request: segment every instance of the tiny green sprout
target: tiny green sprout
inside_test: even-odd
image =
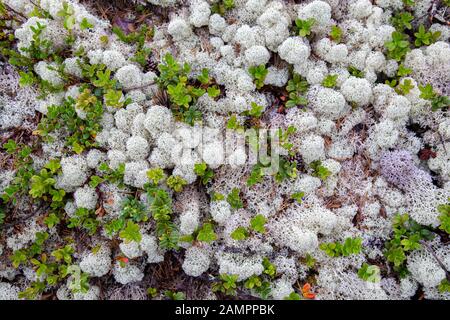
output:
[[[197,78],[198,81],[203,84],[206,85],[210,82],[209,71],[207,68],[203,68],[201,73]]]
[[[180,192],[182,191],[184,186],[187,185],[187,181],[181,177],[176,175],[171,175],[166,181],[167,184],[169,188],[176,192]]]
[[[140,242],[142,238],[139,225],[130,220],[128,220],[126,225],[124,229],[119,233],[120,238],[124,239],[126,243],[127,242],[131,242],[133,241],[137,242]]]
[[[234,274],[221,274],[220,277],[220,281],[213,283],[212,289],[213,293],[218,291],[230,296],[232,296],[236,295],[237,284],[236,283],[238,279],[238,275]]]
[[[109,37],[107,35],[103,35],[100,37],[100,41],[103,45],[107,45],[109,42]]]
[[[264,174],[260,164],[256,164],[252,169],[249,177],[247,180],[247,186],[250,187],[262,181]]]
[[[210,243],[216,240],[217,240],[217,235],[214,231],[214,228],[212,223],[205,223],[199,231],[197,235],[197,240],[203,242]]]
[[[293,292],[290,293],[289,296],[284,297],[284,300],[301,300],[301,296],[297,293],[293,291]]]
[[[64,28],[70,31],[74,27],[75,23],[75,12],[73,6],[72,6],[66,1],[64,1],[63,4],[62,9],[58,11],[57,15],[60,17],[64,18],[64,20],[63,24]]]
[[[164,293],[165,296],[171,300],[185,300],[186,298],[184,293],[182,292],[176,292],[168,290],[167,289]]]
[[[249,289],[258,288],[256,287],[261,287],[262,283],[261,279],[260,277],[256,275],[253,275],[245,281],[244,286],[245,288]]]
[[[294,73],[292,79],[288,81],[288,83],[286,87],[286,90],[291,93],[291,92],[300,93],[306,93],[308,89],[309,85],[307,81],[300,76],[299,74],[295,73]]]
[[[358,237],[356,238],[352,238],[348,237],[350,238],[346,238],[343,244],[336,242],[324,243],[320,244],[319,248],[325,252],[328,256],[333,257],[345,256],[349,256],[353,254],[359,254],[361,250],[362,239]]]
[[[367,263],[363,263],[362,267],[358,270],[358,277],[365,281],[370,282],[376,283],[380,281],[380,270],[378,266],[374,265],[368,265]]]
[[[221,93],[221,91],[219,87],[214,85],[215,86],[208,87],[207,92],[208,96],[212,98],[214,98],[218,97]]]
[[[153,287],[149,287],[147,290],[147,295],[151,298],[155,298],[158,294],[158,289]]]
[[[246,228],[241,226],[237,228],[230,234],[231,238],[237,241],[244,240],[247,238],[248,238],[248,232]]]
[[[409,39],[408,36],[400,32],[396,31],[394,31],[391,36],[393,40],[385,42],[385,45],[388,51],[388,57],[397,61],[401,61],[406,54],[406,53],[410,51],[409,43]]]
[[[316,160],[318,161],[313,161],[310,165],[310,166],[313,170],[313,174],[312,175],[319,178],[323,181],[325,181],[332,173],[324,166],[322,164],[320,160]]]
[[[261,117],[262,113],[263,113],[264,107],[257,104],[258,103],[252,102],[251,103],[251,109],[243,112],[243,115],[257,118]]]
[[[415,6],[415,1],[413,0],[402,0],[402,1],[405,6],[411,7]]]
[[[20,78],[19,80],[19,84],[21,87],[25,87],[30,86],[36,83],[37,80],[35,76],[32,72],[27,72],[19,71]]]
[[[72,256],[75,251],[75,249],[71,246],[73,245],[67,245],[62,248],[55,250],[50,254],[54,257],[55,257],[56,261],[63,261],[68,264],[71,264],[72,262]]]
[[[264,85],[264,81],[268,73],[268,71],[265,66],[266,65],[262,64],[258,66],[251,66],[248,70],[250,74],[253,78],[255,82],[256,88],[259,89],[263,87]]]
[[[437,209],[440,214],[438,218],[440,222],[439,230],[440,229],[444,231],[448,234],[450,234],[450,200],[449,198],[449,203],[439,205]]]
[[[420,25],[418,30],[419,31],[413,34],[416,38],[414,43],[416,47],[419,47],[425,45],[429,45],[437,41],[441,34],[441,32],[439,31],[432,32],[430,31],[426,31],[424,26]]]
[[[259,214],[252,218],[250,222],[251,228],[254,231],[262,234],[266,232],[266,230],[264,226],[266,222],[266,218],[263,215]]]
[[[202,112],[197,109],[196,107],[192,106],[188,108],[188,110],[184,112],[183,118],[184,122],[192,126],[197,122],[201,122],[202,118]]]
[[[165,174],[163,169],[161,168],[151,168],[153,169],[149,169],[146,174],[147,174],[148,179],[155,185],[157,185],[166,178],[166,174]]]
[[[335,75],[329,74],[331,75],[327,75],[322,82],[322,84],[324,87],[331,88],[335,87],[337,84],[338,75],[336,73]]]
[[[308,100],[305,97],[297,95],[296,93],[290,93],[289,96],[289,98],[285,105],[287,109],[288,108],[291,108],[299,106],[304,106],[308,104]]]
[[[264,269],[264,274],[266,274],[272,278],[274,278],[277,274],[276,266],[270,262],[270,260],[266,257],[264,257],[262,262]]]
[[[6,214],[4,209],[1,205],[0,207],[0,226],[2,226],[5,220],[6,216]]]
[[[337,26],[333,25],[331,28],[330,36],[332,40],[336,42],[336,43],[340,43],[342,38],[342,30]]]
[[[421,92],[419,97],[426,100],[433,100],[437,95],[437,94],[434,90],[431,84],[429,84],[429,83],[424,86],[418,85],[420,92]]]
[[[402,83],[398,83],[400,84],[396,87],[396,92],[399,94],[405,95],[409,93],[414,87],[411,80],[409,79],[404,79]]]
[[[212,169],[208,168],[208,166],[204,161],[203,163],[199,163],[194,165],[194,172],[201,178],[202,184],[206,185],[212,179],[214,175],[214,173]]]
[[[20,249],[15,251],[14,251],[12,255],[11,254],[10,259],[14,268],[17,268],[22,264],[26,262],[27,262],[28,258],[25,250],[24,249]]]
[[[316,258],[315,260],[310,254],[307,254],[304,260],[304,262],[309,269],[310,267],[310,269],[314,267],[316,262]]]
[[[441,293],[449,293],[450,291],[450,281],[446,278],[444,278],[438,286],[438,291]]]
[[[116,108],[121,108],[125,105],[125,101],[123,93],[121,90],[108,89],[104,95],[105,103],[108,106]]]
[[[99,185],[104,181],[104,179],[98,176],[94,175],[90,177],[89,185],[91,188],[95,188]]]
[[[349,66],[348,69],[349,72],[352,76],[360,78],[364,78],[364,72],[360,70],[353,66]]]
[[[12,154],[16,151],[18,147],[16,143],[13,139],[9,139],[6,143],[4,143],[2,147],[5,149],[8,154]]]
[[[413,29],[411,23],[414,18],[412,14],[409,12],[400,12],[398,13],[392,17],[392,23],[395,28],[399,31],[403,32],[405,28],[409,30]]]
[[[412,69],[411,68],[407,68],[402,64],[400,64],[397,72],[397,76],[400,77],[404,77],[410,75],[412,73]]]
[[[296,200],[299,204],[301,204],[303,200],[303,198],[305,195],[305,193],[303,192],[296,192],[291,195],[291,199],[292,199]]]
[[[239,196],[240,190],[237,188],[233,188],[231,192],[229,193],[227,197],[227,201],[230,205],[232,208],[237,209],[243,208],[243,203]]]
[[[44,220],[44,222],[47,226],[48,228],[52,228],[60,222],[60,220],[58,216],[54,213],[50,213]]]
[[[80,29],[83,30],[89,29],[94,27],[94,25],[90,23],[87,19],[88,18],[83,18],[81,22],[80,23]]]
[[[225,199],[225,196],[222,194],[217,192],[213,192],[211,196],[211,200],[214,201],[221,201]]]
[[[299,37],[300,36],[303,37],[309,36],[311,33],[312,26],[314,25],[315,21],[315,19],[311,18],[306,20],[298,19],[295,20],[295,24],[297,28]]]
[[[440,109],[450,106],[450,98],[449,98],[446,96],[436,96],[432,101],[431,108],[432,106],[432,111],[436,111]]]
[[[121,210],[120,214],[121,218],[127,219],[131,219],[136,222],[140,222],[144,221],[144,222],[148,220],[147,211],[145,205],[140,201],[139,200],[132,197],[128,197],[130,198],[127,198],[123,201]]]

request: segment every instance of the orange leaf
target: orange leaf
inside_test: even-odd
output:
[[[309,283],[305,283],[305,284],[302,289],[302,293],[303,297],[307,298],[308,299],[313,299],[315,298],[315,294],[311,292],[311,285]]]

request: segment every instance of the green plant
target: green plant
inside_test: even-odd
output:
[[[241,240],[245,240],[248,236],[248,232],[246,228],[241,226],[241,227],[236,228],[230,235],[232,239],[239,241]]]
[[[303,198],[305,195],[305,193],[303,192],[296,192],[291,195],[291,199],[292,199],[296,200],[299,204],[301,204],[303,200]]]
[[[183,188],[187,183],[187,181],[181,177],[176,175],[172,175],[166,180],[167,186],[176,192],[180,192],[184,189]]]
[[[126,225],[124,229],[120,232],[119,236],[127,242],[133,242],[131,241],[140,242],[142,238],[141,232],[140,234],[140,229],[139,225],[130,220],[128,220]]]
[[[426,31],[424,26],[420,24],[418,31],[418,32],[414,33],[415,38],[416,38],[414,43],[416,47],[419,47],[425,45],[429,45],[437,41],[438,38],[440,37],[441,33],[440,31],[430,32],[432,31]]]
[[[52,212],[44,219],[44,223],[46,224],[48,228],[52,228],[58,224],[59,224],[60,220],[60,219],[56,214]]]
[[[214,228],[212,223],[204,223],[202,227],[198,232],[197,236],[197,240],[200,241],[208,243],[212,242],[216,240],[217,240],[217,235],[214,231]]]
[[[252,289],[256,288],[261,287],[262,283],[262,281],[260,277],[256,275],[253,275],[247,279],[244,283],[244,287],[248,289]]]
[[[353,66],[349,66],[348,69],[349,72],[352,76],[360,78],[364,78],[364,72],[360,70]]]
[[[409,42],[408,36],[398,31],[394,31],[391,36],[393,40],[385,42],[385,45],[388,51],[388,57],[393,59],[397,61],[401,61],[406,54],[406,53],[410,51]]]
[[[208,165],[204,162],[202,163],[195,164],[194,168],[194,172],[201,178],[202,184],[206,185],[212,179],[214,175],[214,173],[212,169],[208,168]]]
[[[274,278],[277,274],[276,266],[270,262],[270,260],[266,257],[264,257],[262,262],[264,269],[263,273],[267,275],[272,278]]]
[[[307,92],[309,86],[307,81],[302,78],[299,74],[294,73],[292,79],[288,81],[286,88],[289,98],[285,104],[286,108],[290,108],[301,105],[306,105],[308,102],[306,98],[301,95]]]
[[[99,222],[96,218],[95,211],[84,208],[78,208],[75,212],[74,216],[70,218],[69,219],[69,224],[66,226],[69,228],[82,228],[86,230],[92,235],[97,231],[97,228],[99,224]]]
[[[336,43],[340,43],[342,38],[342,31],[338,26],[334,26],[334,24],[331,28],[330,36],[332,40],[336,42]]]
[[[331,88],[335,87],[337,84],[338,75],[336,73],[335,75],[329,74],[331,75],[327,75],[322,82],[322,84],[324,87]]]
[[[315,21],[315,19],[311,18],[306,20],[298,19],[295,20],[295,24],[297,29],[297,34],[302,37],[310,36],[312,27],[314,25]]]
[[[262,167],[264,167],[261,165],[263,164],[257,163],[252,169],[249,177],[246,182],[248,187],[251,187],[256,184],[262,181],[264,175]]]
[[[142,202],[137,199],[133,198],[126,198],[122,204],[122,209],[120,214],[121,218],[126,219],[130,219],[134,221],[135,222],[144,222],[148,220],[148,217],[147,212],[145,206]]]
[[[348,237],[350,238],[346,238],[343,244],[336,242],[324,243],[320,244],[319,248],[324,251],[328,256],[333,257],[345,256],[349,256],[353,254],[359,254],[361,250],[362,239],[358,237],[354,238]]]
[[[234,0],[219,0],[211,5],[211,13],[214,14],[218,14],[222,16],[228,11],[234,8],[235,7]]]
[[[237,209],[243,208],[243,203],[239,196],[240,190],[237,188],[233,188],[231,192],[228,195],[226,199],[232,208]]]
[[[385,255],[388,261],[394,264],[394,270],[399,272],[400,276],[406,275],[407,271],[404,265],[407,253],[411,251],[419,249],[422,247],[420,243],[421,240],[431,240],[434,236],[430,230],[414,221],[408,214],[398,214],[393,218],[392,227],[393,231],[392,238],[385,243]]]
[[[430,100],[431,101],[431,105],[432,111],[436,111],[443,108],[448,107],[450,104],[450,99],[446,96],[441,96],[437,93],[436,93],[431,85],[432,84],[426,84],[425,86],[421,86],[421,85],[418,86],[421,93],[419,97],[426,100]]]
[[[185,300],[186,298],[184,293],[182,292],[176,292],[168,290],[167,289],[164,293],[165,296],[171,300]]]
[[[365,281],[371,282],[375,283],[380,281],[381,280],[379,267],[375,265],[369,265],[366,263],[364,263],[358,271],[358,276]]]
[[[145,185],[144,188],[147,193],[151,213],[156,222],[156,232],[160,242],[160,246],[165,249],[177,249],[179,237],[178,233],[174,225],[171,221],[172,207],[172,199],[166,190],[159,188],[155,185]]]
[[[263,113],[264,107],[259,105],[254,102],[251,102],[251,109],[243,112],[242,114],[246,116],[254,117],[257,118],[261,117],[262,113]]]
[[[282,157],[279,158],[279,163],[278,170],[275,174],[275,181],[279,183],[287,179],[291,180],[296,178],[298,170],[297,169],[297,163],[296,161],[292,161],[292,162]]]
[[[313,171],[312,175],[319,178],[323,181],[324,181],[332,174],[330,170],[329,170],[324,166],[322,164],[320,160],[317,160],[310,163],[310,166]]]
[[[68,134],[66,138],[66,145],[71,147],[73,151],[79,154],[85,150],[97,145],[95,138],[97,134],[101,131],[101,127],[100,120],[103,114],[103,104],[96,99],[89,100],[87,104],[85,100],[81,102],[68,98],[60,106],[49,106],[46,116],[41,120],[35,133],[43,137],[44,141],[52,142],[53,138],[49,135],[53,131],[64,128]],[[78,102],[85,113],[84,119],[78,117],[75,106]],[[85,96],[80,96],[79,99],[85,99]]]
[[[450,198],[448,199],[449,203],[439,205],[437,209],[440,214],[439,216],[440,224],[439,229],[443,230],[444,231],[448,234],[450,234]]]
[[[411,80],[409,79],[404,79],[402,83],[399,83],[397,87],[396,86],[396,91],[398,94],[407,95],[414,87]]]
[[[151,182],[155,185],[158,185],[160,182],[165,180],[166,176],[163,169],[159,168],[152,168],[147,171],[147,176]]]
[[[402,64],[400,64],[398,69],[397,72],[397,76],[399,77],[403,77],[407,76],[412,73],[412,69],[411,68],[407,68]]]
[[[446,278],[441,281],[441,282],[438,286],[438,291],[441,293],[446,293],[450,292],[450,281]]]
[[[414,18],[413,15],[412,16],[410,12],[400,12],[393,16],[391,20],[393,25],[399,32],[403,32],[405,28],[409,30],[413,29],[411,23]]]
[[[155,298],[158,294],[158,289],[153,287],[149,287],[147,290],[147,295],[151,298]]]
[[[227,122],[227,126],[226,124],[227,129],[241,131],[245,130],[244,129],[244,128],[240,123],[236,115],[231,115],[228,121]]]
[[[220,280],[212,285],[212,291],[215,292],[219,291],[227,295],[233,296],[236,295],[237,284],[236,283],[238,279],[238,275],[232,274],[221,274],[220,276]]]
[[[259,214],[258,214],[250,220],[251,229],[256,232],[264,234],[266,230],[264,226],[266,222],[266,218],[263,215]]]
[[[257,89],[259,89],[263,87],[264,85],[264,81],[268,73],[268,71],[265,66],[265,65],[262,64],[258,66],[251,66],[248,70],[253,79]]]
[[[301,296],[297,293],[293,291],[293,292],[290,293],[288,297],[287,295],[284,299],[285,300],[301,300]]]
[[[402,0],[402,1],[406,7],[407,6],[411,7],[415,6],[415,1],[413,0]]]

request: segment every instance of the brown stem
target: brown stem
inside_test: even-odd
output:
[[[420,240],[420,242],[432,255],[435,259],[439,265],[445,272],[447,281],[450,281],[450,273],[442,262],[437,256],[433,250],[429,245],[428,243],[423,240]]]

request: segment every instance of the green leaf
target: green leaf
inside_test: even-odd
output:
[[[227,197],[227,201],[230,205],[232,208],[237,209],[243,208],[243,203],[239,196],[240,190],[237,188],[233,188],[231,192],[229,193]]]
[[[215,232],[214,231],[213,225],[210,223],[205,223],[199,231],[197,235],[197,240],[200,241],[208,243],[212,242],[216,240],[217,240],[217,236]]]
[[[259,214],[252,218],[250,222],[251,226],[251,229],[259,233],[265,233],[266,230],[264,226],[266,222],[266,218],[263,215]]]
[[[94,25],[90,23],[89,22],[86,18],[83,18],[80,24],[80,29],[83,30],[89,29],[94,27]]]
[[[119,234],[120,238],[124,239],[126,242],[130,242],[134,241],[136,242],[140,242],[142,238],[140,231],[139,225],[135,223],[128,219],[125,229],[122,230]]]
[[[247,228],[245,228],[241,226],[236,229],[230,234],[231,238],[238,241],[246,239],[248,237],[248,233],[246,229]]]

